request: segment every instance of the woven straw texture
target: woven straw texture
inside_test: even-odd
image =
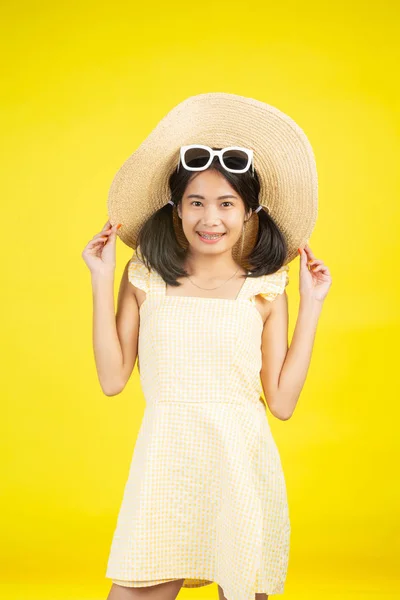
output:
[[[260,383],[262,318],[255,304],[255,295],[260,294],[271,301],[284,291],[289,279],[287,265],[272,275],[245,279],[236,299],[166,296],[166,283],[156,271],[151,273],[135,254],[129,264],[128,276],[131,283],[147,293],[141,306],[138,350],[140,378],[146,404],[133,455],[109,555],[106,577],[123,586],[142,587],[184,577],[184,587],[196,587],[218,582],[229,600],[253,600],[256,592],[271,594],[283,593],[289,557],[290,525],[285,481],[280,456],[269,426]]]
[[[275,107],[254,99],[227,93],[209,93],[190,97],[173,108],[156,126],[138,148],[122,165],[113,179],[108,195],[108,214],[112,224],[123,223],[118,235],[125,244],[136,250],[138,232],[149,216],[166,204],[170,198],[168,180],[178,163],[180,146],[185,144],[198,143],[214,147],[243,146],[254,150],[254,165],[261,182],[259,201],[271,215],[284,235],[288,245],[287,264],[297,256],[298,248],[308,242],[316,222],[318,189],[316,165],[312,148],[304,132],[294,120]],[[239,241],[233,250],[233,257],[243,266],[254,245],[258,230],[258,216],[254,213],[246,224],[243,252],[240,256]],[[180,220],[174,217],[174,225],[178,240],[184,236]]]

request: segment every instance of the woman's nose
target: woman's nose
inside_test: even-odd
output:
[[[205,225],[210,225],[214,224],[216,225],[220,224],[221,220],[218,214],[218,209],[217,207],[209,206],[204,209],[203,217],[202,222]]]

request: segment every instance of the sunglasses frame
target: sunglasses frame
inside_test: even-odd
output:
[[[214,150],[208,146],[199,144],[191,144],[189,145],[181,146],[180,151],[180,159],[178,162],[177,172],[179,168],[180,161],[185,169],[191,171],[199,171],[206,170],[212,162],[214,157],[218,156],[220,163],[224,168],[226,170],[233,173],[243,173],[249,170],[250,166],[252,167],[252,173],[254,176],[254,164],[253,159],[254,153],[252,149],[250,149],[238,146],[232,146],[224,148],[220,150]],[[226,166],[223,159],[223,153],[230,150],[239,150],[245,153],[248,158],[248,163],[244,169],[231,169]],[[210,155],[209,159],[206,165],[201,167],[189,167],[185,161],[185,155],[186,151],[193,148],[202,149],[209,151]]]

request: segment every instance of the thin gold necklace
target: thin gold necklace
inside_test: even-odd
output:
[[[200,289],[207,290],[212,290],[217,289],[221,287],[235,276],[238,271],[239,271],[240,267],[236,270],[236,271],[230,278],[225,281],[220,285],[213,288],[206,288],[199,286],[191,280],[191,279],[188,275],[187,277],[191,283]]]

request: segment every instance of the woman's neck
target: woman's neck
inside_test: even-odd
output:
[[[231,253],[232,252],[227,252],[216,255],[196,254],[187,254],[184,265],[186,270],[189,274],[189,276],[196,276],[202,279],[208,279],[212,280],[225,279],[238,271],[238,275],[242,269],[234,260]]]

